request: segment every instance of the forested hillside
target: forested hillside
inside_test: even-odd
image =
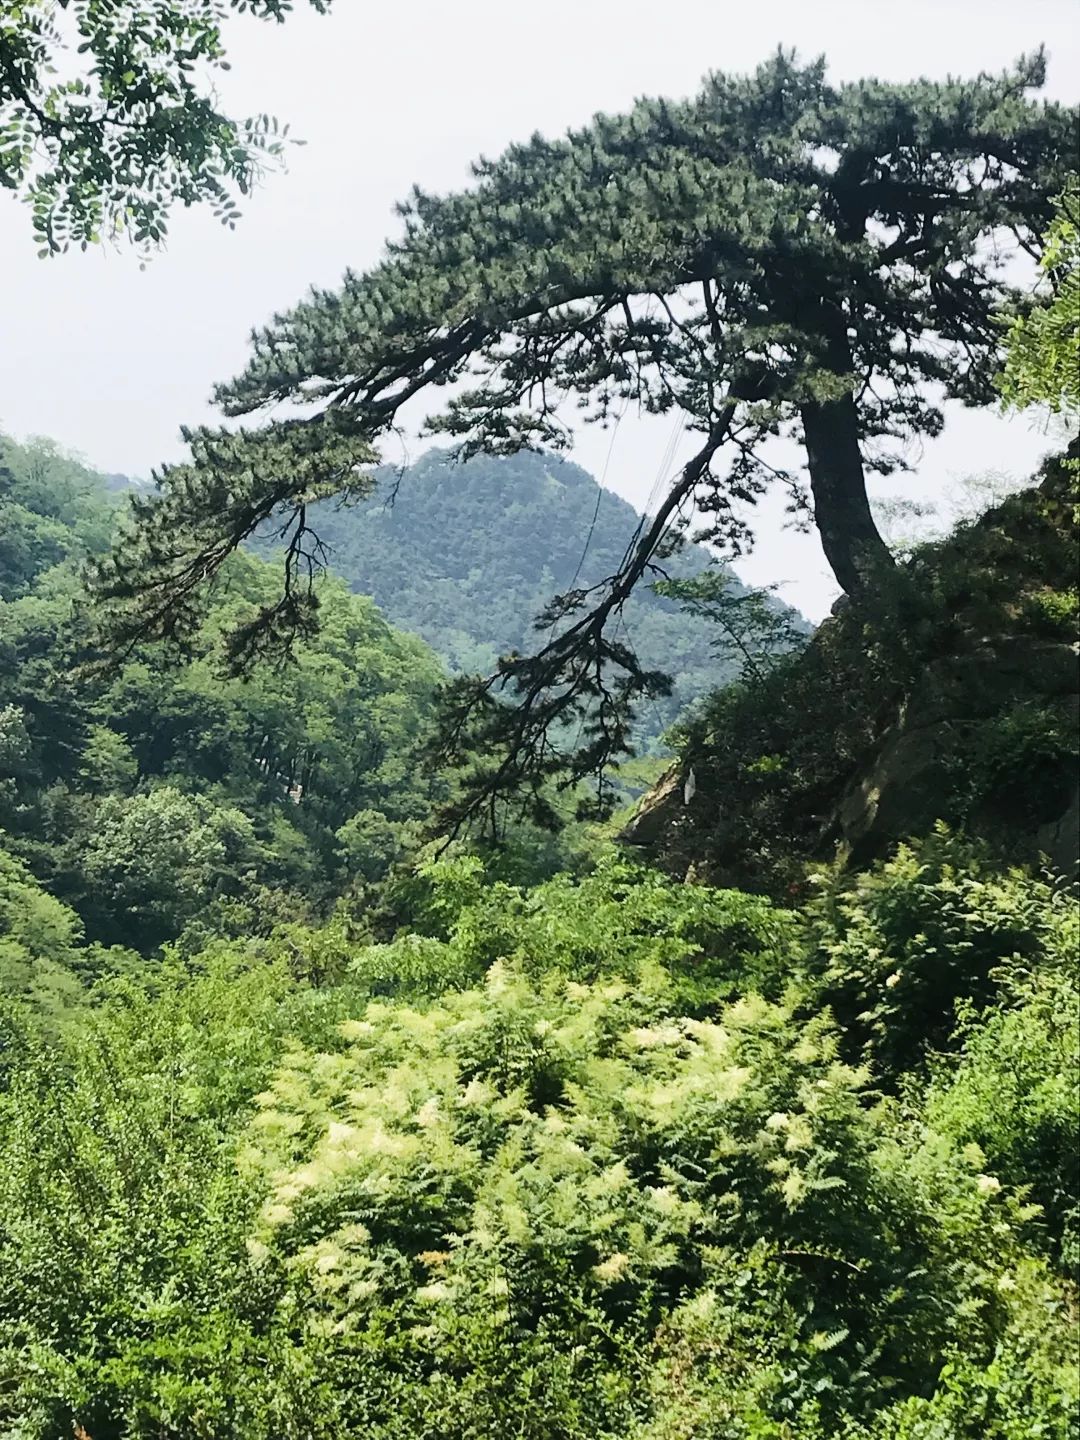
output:
[[[1037,100],[1043,57],[970,81],[843,84],[781,52],[749,76],[712,75],[691,101],[648,101],[552,143],[539,136],[475,167],[468,191],[411,197],[382,262],[255,331],[249,368],[216,394],[227,414],[259,420],[186,430],[191,455],[136,494],[41,442],[0,441],[0,1440],[1078,1440],[1080,1273],[1080,592],[1080,441],[1046,458],[1029,486],[933,541],[894,552],[878,532],[865,477],[900,463],[885,446],[938,432],[940,395],[1080,418],[1075,113]],[[221,60],[219,28],[231,8],[283,20],[288,4],[148,3],[127,46],[121,8],[71,0],[100,67],[107,111],[79,81],[34,102],[54,37],[31,6],[0,23],[0,107],[16,111],[4,167],[24,186],[39,130],[57,166],[36,180],[33,223],[51,251],[132,210],[141,247],[159,238],[168,205],[245,188],[259,137],[198,104],[193,59]],[[744,539],[755,497],[782,483],[799,504],[805,479],[823,549],[847,598],[809,640],[776,603],[674,544],[691,501],[721,541]],[[678,416],[699,447],[643,520],[557,457],[553,394],[606,421],[617,403]],[[429,422],[474,456],[461,467],[434,451],[402,478],[395,507],[370,488],[400,405],[470,375]],[[677,757],[630,818],[615,764],[706,684],[712,689],[671,732]],[[1033,291],[1011,285],[994,266],[1009,244],[1040,261]],[[778,434],[800,446],[806,475],[772,465]],[[155,130],[130,175],[129,112]],[[677,674],[677,696],[662,716],[653,665]],[[529,634],[529,617],[562,590],[551,625]],[[181,148],[160,174],[162,126]]]
[[[555,455],[525,452],[512,457],[480,456],[457,464],[448,452],[432,450],[404,472],[382,471],[375,497],[356,506],[315,505],[309,523],[329,549],[328,567],[359,593],[371,595],[392,623],[421,636],[457,672],[490,672],[501,655],[532,650],[538,641],[536,621],[557,594],[596,585],[617,571],[642,522],[629,503],[598,485],[582,468]],[[618,634],[635,652],[643,668],[666,672],[673,680],[671,695],[654,697],[640,709],[636,733],[642,745],[655,747],[664,731],[696,700],[737,673],[740,656],[709,619],[682,611],[677,602],[645,589],[630,598],[619,617]],[[663,564],[664,572],[679,578],[699,575],[715,561],[704,548],[689,544]],[[775,606],[797,635],[810,627],[779,601]],[[731,595],[745,593],[732,576]]]
[[[106,673],[95,670],[91,623],[79,578],[80,561],[109,545],[124,496],[46,441],[19,445],[0,436],[0,482],[5,486],[5,526],[0,539],[0,820],[7,846],[66,904],[75,908],[90,940],[150,950],[177,937],[265,931],[277,920],[320,913],[344,889],[381,877],[418,835],[442,784],[418,759],[431,724],[441,666],[419,639],[393,630],[372,604],[329,578],[321,588],[323,626],[319,638],[288,666],[264,668],[248,682],[224,675],[221,634],[267,601],[277,581],[271,566],[238,554],[193,646],[181,657],[136,649]]]

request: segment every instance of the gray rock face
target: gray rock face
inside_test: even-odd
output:
[[[918,684],[901,700],[893,722],[882,734],[870,759],[852,779],[820,834],[817,852],[824,860],[839,852],[855,867],[871,862],[899,840],[926,833],[947,811],[956,784],[955,759],[965,744],[978,746],[980,727],[1026,703],[1041,707],[1061,723],[1065,733],[1080,733],[1080,646],[1012,635],[988,638],[966,650],[931,661]],[[1010,847],[1035,863],[1044,855],[1057,870],[1071,876],[1080,864],[1080,785],[1075,764],[1064,763],[1039,777],[1040,813],[1022,830],[992,794],[985,808],[970,816],[969,829],[993,839],[1008,835]],[[681,832],[692,812],[703,806],[714,812],[724,797],[705,791],[687,808],[689,772],[675,763],[646,795],[620,837],[623,843],[652,852],[656,860],[681,871],[688,857],[680,855]]]
[[[1072,875],[1080,861],[1080,782],[1074,788],[1070,804],[1059,818],[1044,825],[1036,832],[1035,841],[1039,853],[1046,855],[1054,868],[1066,875]]]
[[[661,842],[670,829],[684,803],[684,778],[678,765],[672,765],[642,797],[634,814],[620,835],[620,839],[624,844],[646,848]]]

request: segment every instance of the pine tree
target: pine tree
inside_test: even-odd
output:
[[[1006,340],[1006,363],[997,381],[1007,405],[1020,409],[1033,405],[1044,405],[1053,413],[1074,421],[1080,414],[1080,177],[1074,174],[1058,200],[1056,216],[1044,239],[1044,252],[1041,259],[1041,303],[1028,314],[1013,318]]]
[[[707,534],[732,549],[750,538],[737,508],[779,482],[802,498],[801,476],[775,471],[762,451],[770,437],[787,434],[802,442],[817,528],[833,572],[847,593],[871,592],[893,563],[870,514],[864,477],[903,466],[904,443],[941,430],[940,393],[977,405],[992,400],[1003,332],[997,314],[1025,302],[1003,273],[1010,251],[1037,254],[1075,143],[1075,113],[1031,98],[1046,75],[1041,52],[1002,75],[941,82],[829,84],[822,61],[805,66],[781,52],[750,76],[712,75],[692,101],[647,100],[555,142],[537,136],[475,166],[472,187],[441,198],[416,190],[401,208],[405,233],[373,270],[310,297],[257,333],[247,370],[216,392],[226,416],[252,415],[285,402],[306,412],[253,430],[194,432],[192,463],[165,469],[160,499],[143,508],[135,534],[100,576],[103,592],[121,603],[122,623],[138,633],[175,633],[223,556],[273,513],[290,537],[285,607],[265,619],[279,629],[307,616],[302,578],[313,562],[305,511],[310,498],[364,488],[361,472],[409,399],[456,387],[428,428],[458,438],[464,454],[567,444],[560,404],[575,401],[586,419],[603,423],[628,405],[679,416],[700,442],[615,574],[597,587],[557,598],[541,622],[548,639],[536,655],[506,660],[498,676],[464,693],[451,739],[509,682],[518,688],[516,715],[489,724],[483,749],[512,757],[498,782],[558,764],[548,740],[552,728],[586,724],[579,775],[626,743],[625,708],[658,678],[644,675],[609,625],[691,504],[708,519]]]

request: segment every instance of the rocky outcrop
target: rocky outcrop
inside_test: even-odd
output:
[[[673,764],[642,797],[634,814],[620,835],[622,842],[636,847],[651,848],[661,841],[671,828],[684,805],[684,780],[679,766]]]
[[[1047,857],[1054,868],[1063,874],[1072,876],[1080,863],[1080,782],[1074,786],[1071,799],[1067,807],[1059,817],[1046,823],[1037,830],[1034,839],[1036,851]]]
[[[926,831],[940,815],[943,800],[955,783],[952,771],[957,751],[976,746],[979,726],[1022,705],[1035,705],[1059,717],[1063,727],[1075,732],[1080,720],[1080,659],[1076,645],[1035,641],[1031,637],[1005,636],[985,641],[967,653],[942,658],[929,664],[921,683],[903,700],[895,723],[885,732],[873,760],[848,788],[822,838],[824,843],[837,842],[856,864],[878,856],[898,839]],[[1059,774],[1040,776],[1041,810],[1028,818],[1030,852],[1045,851],[1059,869],[1074,869],[1080,856],[1077,828],[1069,817],[1076,804],[1076,765],[1061,765]],[[983,810],[993,809],[991,794]],[[971,828],[981,828],[975,813]]]
[[[883,733],[871,757],[850,782],[821,831],[815,853],[822,859],[839,855],[858,867],[885,853],[896,841],[927,832],[949,809],[947,802],[956,790],[958,763],[970,767],[985,725],[1029,706],[1059,722],[1063,734],[1080,734],[1080,646],[1006,634],[985,639],[965,652],[930,661],[920,681],[900,702],[893,722]],[[993,790],[982,799],[967,820],[969,830],[999,840],[1006,836],[1012,853],[1036,861],[1045,857],[1056,870],[1072,876],[1080,864],[1080,789],[1075,758],[1067,755],[1058,762],[1045,761],[1037,778],[1037,800],[1028,808],[997,804]],[[687,773],[674,764],[645,796],[621,837],[624,843],[655,853],[675,841],[687,817]],[[1006,767],[999,780],[1002,793],[1017,786]],[[719,797],[703,795],[698,803],[716,806]]]
[[[1061,872],[1075,873],[1080,852],[1080,652],[1077,640],[1077,556],[1080,551],[1080,441],[1076,450],[1046,462],[1035,484],[920,552],[882,588],[836,608],[801,654],[784,661],[753,684],[721,691],[686,725],[686,755],[645,798],[623,836],[663,869],[782,896],[798,893],[807,864],[841,855],[858,867],[885,853],[896,841],[926,833],[938,819],[984,838],[1004,856],[1037,862],[1044,855]],[[697,770],[696,794],[688,797],[684,785],[691,765]]]

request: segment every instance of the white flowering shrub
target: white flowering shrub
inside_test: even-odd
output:
[[[169,959],[147,980],[102,981],[76,1026],[45,1039],[25,1007],[0,1006],[0,1437],[17,1440],[503,1440],[1075,1440],[1076,1378],[1070,1286],[1059,1275],[1071,1232],[1047,1213],[1075,1191],[1075,1170],[1058,1153],[1076,1130],[1067,1059],[1071,999],[1062,964],[1076,901],[1018,874],[995,877],[941,847],[903,852],[868,881],[830,889],[802,923],[754,897],[679,885],[610,864],[578,885],[564,877],[529,892],[485,882],[475,866],[455,861],[435,878],[428,929],[299,970],[347,976],[324,988],[296,980],[297,930],[255,947],[220,943],[193,963]],[[883,1070],[879,1036],[904,1026],[904,1043],[938,1023],[925,997],[945,993],[963,1022],[929,1072]],[[821,1002],[821,955],[839,997],[873,981],[875,1020],[833,1015]],[[933,965],[945,957],[947,986],[935,991]]]
[[[268,1188],[250,1247],[255,1265],[284,1267],[303,1344],[320,1356],[342,1417],[360,1415],[373,1436],[794,1436],[788,1424],[825,1425],[876,1414],[895,1394],[921,1394],[955,1348],[991,1357],[1021,1256],[1010,1237],[1022,1217],[1016,1199],[983,1170],[979,1150],[957,1153],[874,1102],[868,1073],[843,1064],[829,1019],[793,1024],[791,1007],[748,996],[705,1021],[672,1013],[673,982],[660,967],[587,985],[558,975],[536,984],[511,963],[495,962],[483,986],[422,1006],[376,1002],[341,1026],[341,1048],[319,1053],[294,1049],[260,1100],[242,1161]]]

